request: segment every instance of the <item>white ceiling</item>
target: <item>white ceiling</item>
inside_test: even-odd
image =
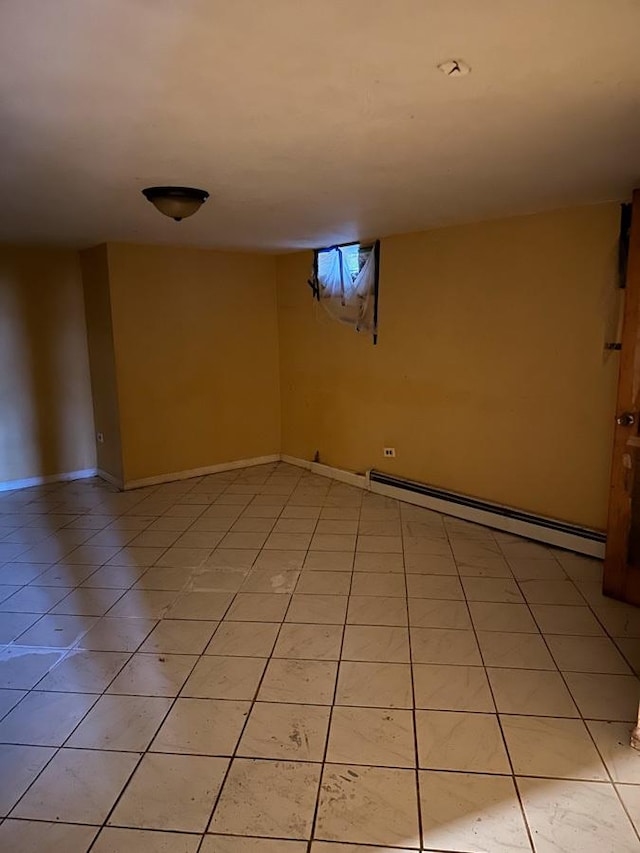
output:
[[[0,240],[88,245],[107,240],[286,250],[419,229],[435,225],[626,197],[640,178],[640,0],[51,0],[4,0],[0,1]],[[160,215],[138,192],[153,184],[191,185],[207,189],[212,197],[195,217],[178,224]],[[461,57],[473,68],[470,76],[449,80],[435,69],[438,61]]]

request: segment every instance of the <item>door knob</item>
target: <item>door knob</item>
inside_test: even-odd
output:
[[[629,412],[624,412],[616,418],[616,424],[623,426],[630,426],[636,423],[636,418],[634,414]]]

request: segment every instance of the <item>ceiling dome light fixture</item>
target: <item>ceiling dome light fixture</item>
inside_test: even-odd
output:
[[[166,186],[143,188],[142,193],[156,208],[160,212],[167,216],[179,221],[196,213],[209,196],[208,192],[204,190],[190,187]]]

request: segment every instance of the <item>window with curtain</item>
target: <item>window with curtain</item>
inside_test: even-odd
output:
[[[374,345],[377,341],[378,325],[378,297],[380,244],[377,240],[374,244],[366,245],[351,243],[315,250],[313,271],[309,284],[313,291],[314,296],[330,315],[340,322],[349,325],[359,332],[372,334]]]

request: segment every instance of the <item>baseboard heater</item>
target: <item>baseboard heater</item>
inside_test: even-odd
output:
[[[370,487],[372,491],[410,502],[440,512],[566,549],[600,558],[604,556],[606,537],[604,532],[530,513],[514,508],[388,474],[372,469],[369,473]]]

